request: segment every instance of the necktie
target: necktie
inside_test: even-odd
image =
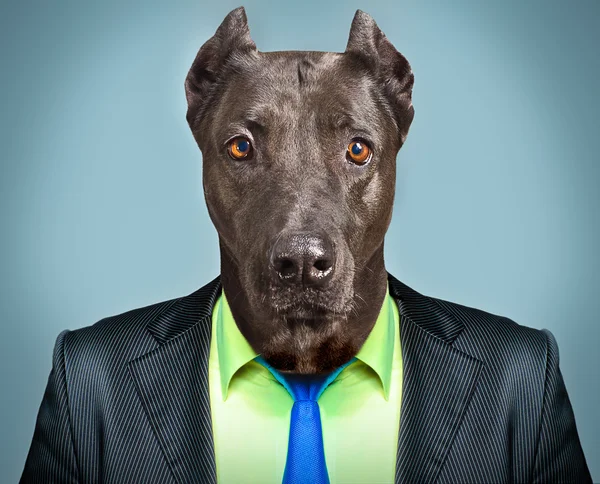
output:
[[[330,373],[321,375],[282,374],[269,364],[259,355],[254,359],[267,368],[273,375],[287,390],[294,400],[291,413],[287,457],[283,480],[283,484],[330,484],[325,460],[320,412],[317,400],[326,388],[346,366],[355,361],[356,356]]]

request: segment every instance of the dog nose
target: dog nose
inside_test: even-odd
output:
[[[271,267],[282,281],[290,285],[321,286],[326,284],[331,278],[334,270],[335,256],[333,246],[329,238],[323,235],[300,233],[292,233],[279,236],[271,251]]]

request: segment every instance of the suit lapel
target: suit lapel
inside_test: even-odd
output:
[[[204,287],[185,297],[180,298],[146,327],[160,344],[157,348],[129,362],[129,369],[145,411],[176,482],[217,483],[209,392],[208,369],[211,334],[211,317],[212,309],[221,289],[220,280],[216,278]]]
[[[403,367],[403,385],[396,471],[396,483],[435,482],[443,467],[455,437],[463,421],[483,365],[482,361],[452,346],[454,340],[463,329],[464,324],[442,308],[430,298],[415,291],[389,274],[390,292],[398,304],[400,316],[400,333]]]
[[[129,368],[142,404],[176,482],[197,482],[216,483],[216,471],[209,392],[208,370],[213,306],[221,290],[220,277],[187,296],[178,299],[146,327],[160,345],[155,349],[130,361]],[[452,346],[453,341],[463,329],[463,323],[444,310],[430,298],[415,291],[388,273],[390,292],[399,306],[403,373],[402,399],[396,470],[396,483],[434,482],[438,477],[469,404],[483,365],[482,361]]]

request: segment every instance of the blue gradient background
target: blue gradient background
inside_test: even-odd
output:
[[[259,50],[344,50],[355,9],[365,9],[411,63],[415,75],[414,102],[416,114],[408,139],[399,156],[394,218],[386,240],[387,269],[419,292],[504,315],[530,327],[551,329],[559,342],[561,367],[576,417],[579,433],[593,477],[600,481],[599,295],[600,283],[599,165],[598,142],[600,103],[597,87],[600,76],[600,1],[558,2],[394,2],[245,2],[250,28]],[[0,300],[2,335],[0,342],[0,482],[15,482],[21,474],[50,367],[54,340],[62,329],[84,327],[106,316],[190,293],[213,278],[219,271],[217,237],[206,210],[201,187],[201,158],[185,120],[184,78],[197,51],[237,2],[111,0],[102,2],[24,1],[0,7],[2,74],[0,207],[2,270]]]

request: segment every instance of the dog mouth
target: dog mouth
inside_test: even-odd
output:
[[[327,294],[310,288],[307,288],[301,291],[283,291],[280,289],[272,291],[271,304],[275,313],[281,317],[289,321],[291,320],[300,322],[319,321],[329,319],[334,315],[344,315],[347,311],[348,305],[346,301],[338,295]]]
[[[284,320],[289,324],[298,325],[298,324],[311,325],[318,324],[330,319],[334,312],[328,309],[311,307],[307,308],[301,308],[292,307],[277,312],[280,318]]]
[[[274,308],[277,315],[288,323],[313,325],[330,319],[332,315],[336,314],[336,311],[330,307],[325,305],[300,304],[294,303],[296,304],[274,305]]]

